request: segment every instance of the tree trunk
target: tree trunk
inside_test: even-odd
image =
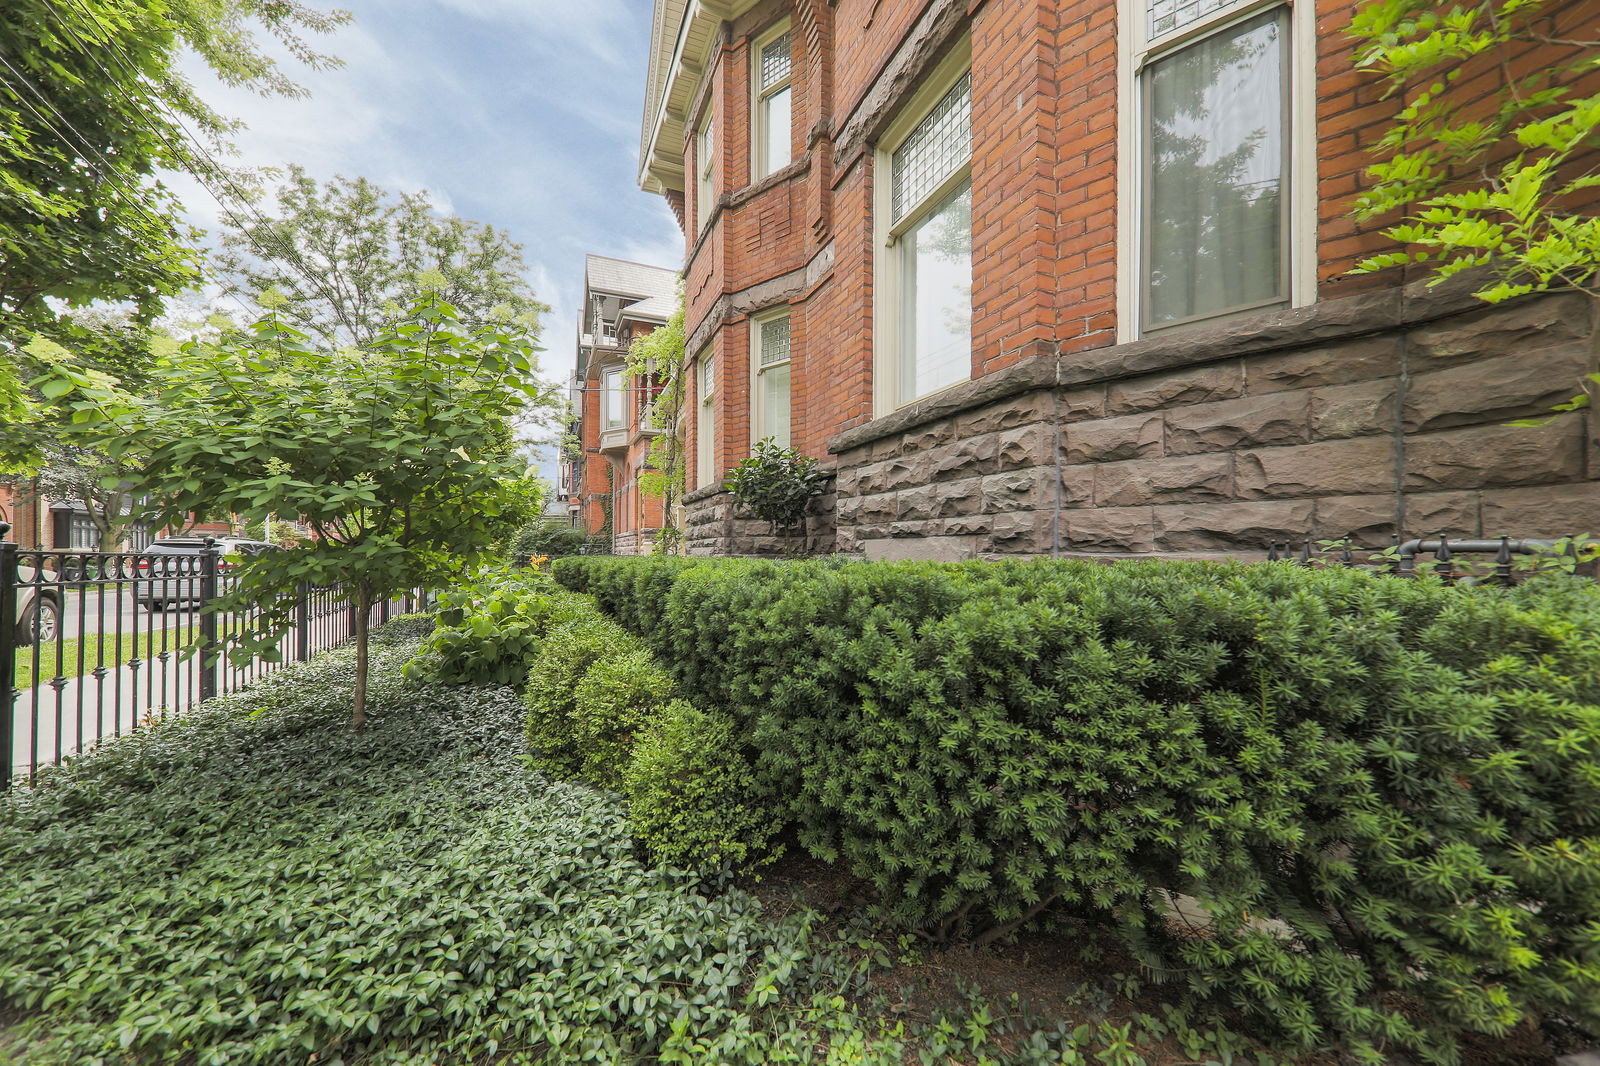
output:
[[[351,722],[353,728],[360,729],[364,726],[369,660],[369,622],[373,593],[370,585],[361,581],[355,587],[356,609],[353,627],[356,646],[356,666],[353,708]]]

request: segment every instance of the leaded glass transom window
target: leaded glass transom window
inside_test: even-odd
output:
[[[1153,38],[1160,37],[1192,25],[1210,14],[1227,6],[1235,0],[1149,0],[1149,36]]]
[[[760,361],[762,366],[768,366],[787,361],[790,357],[790,319],[786,316],[761,323],[760,346]]]
[[[763,48],[761,54],[761,89],[767,91],[789,78],[791,73],[791,46],[789,33],[784,33]]]
[[[892,206],[893,219],[897,222],[943,184],[947,178],[967,161],[971,153],[971,76],[969,71],[959,80],[894,152],[892,158],[893,183]]]

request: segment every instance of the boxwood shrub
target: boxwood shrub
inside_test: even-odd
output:
[[[1467,589],[1338,569],[1181,563],[873,563],[563,559],[554,572],[646,639],[692,701],[734,714],[753,744],[760,786],[779,798],[808,850],[874,881],[888,915],[937,939],[992,940],[1051,908],[1112,921],[1149,972],[1246,1011],[1304,1047],[1337,1040],[1359,1059],[1376,1064],[1398,1047],[1449,1063],[1461,1031],[1500,1032],[1544,1012],[1600,1034],[1600,588],[1567,580],[1532,582],[1515,590]]]

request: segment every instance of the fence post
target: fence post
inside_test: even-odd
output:
[[[15,662],[17,626],[17,592],[18,588],[17,557],[18,546],[8,540],[12,525],[0,521],[0,793],[9,787],[14,759]]]
[[[200,652],[200,697],[203,702],[217,696],[217,629],[214,602],[217,597],[217,580],[220,552],[215,538],[207,536],[201,554]]]
[[[295,653],[296,661],[304,662],[310,659],[311,653],[310,612],[309,605],[310,591],[309,582],[301,582],[297,587],[297,599],[294,610],[296,633],[296,646]]]

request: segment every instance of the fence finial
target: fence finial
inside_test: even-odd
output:
[[[1509,545],[1509,536],[1501,535],[1500,540],[1500,546],[1495,558],[1496,570],[1496,576],[1502,585],[1507,586],[1512,584],[1511,566],[1512,554]]]
[[[1278,544],[1275,540],[1269,543],[1269,549],[1267,561],[1279,561],[1281,557],[1278,548]]]
[[[1441,534],[1439,547],[1435,555],[1435,559],[1440,568],[1441,576],[1448,580],[1454,576],[1453,558],[1446,535]]]

